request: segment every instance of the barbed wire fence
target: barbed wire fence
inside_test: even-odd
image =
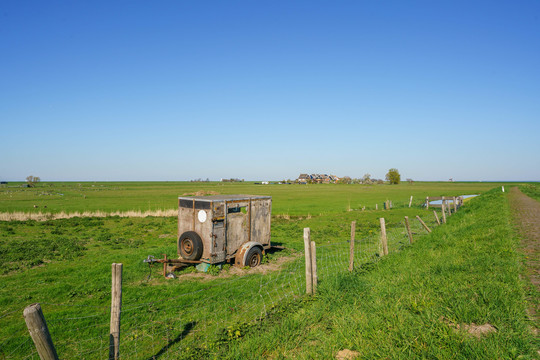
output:
[[[197,279],[187,280],[197,284],[197,289],[167,298],[153,297],[159,300],[145,302],[135,301],[122,303],[119,358],[130,359],[153,359],[164,358],[177,359],[199,357],[211,354],[216,344],[243,336],[247,328],[263,319],[283,303],[297,300],[306,293],[305,252],[296,251],[283,257],[279,265],[258,270],[238,270],[240,274],[217,280]],[[109,304],[99,305],[87,305],[40,303],[56,351],[61,358],[94,359],[110,359],[111,337],[109,327],[111,320],[111,308]],[[350,271],[351,253],[352,247],[354,262],[353,270],[375,262],[385,255],[380,231],[371,230],[358,239],[355,234],[363,232],[354,230],[351,238],[340,236],[330,239],[316,239],[316,277],[320,283],[337,281],[337,275]],[[9,327],[10,337],[0,342],[0,359],[39,359],[40,357],[22,317],[23,308],[0,315],[0,325]],[[385,225],[388,254],[400,251],[410,243],[405,220]],[[410,218],[408,223],[415,241],[429,232],[417,219]],[[436,216],[432,215],[423,219],[427,227],[433,229],[437,224]],[[354,238],[354,248],[350,245]]]

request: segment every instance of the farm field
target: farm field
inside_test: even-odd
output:
[[[273,196],[272,242],[287,249],[268,255],[261,269],[211,268],[210,274],[195,274],[192,267],[181,271],[176,279],[165,279],[158,264],[151,268],[141,261],[148,256],[176,255],[176,217],[122,218],[118,217],[0,222],[0,358],[37,358],[22,317],[24,307],[35,302],[41,303],[60,358],[107,359],[111,263],[124,263],[121,354],[126,358],[168,358],[188,359],[211,358],[334,358],[338,351],[348,349],[360,353],[362,358],[518,358],[534,358],[537,345],[529,330],[525,312],[523,284],[519,280],[520,264],[516,236],[509,221],[508,205],[497,183],[420,183],[396,185],[285,185],[161,183],[97,183],[108,190],[92,190],[90,183],[81,184],[86,199],[77,192],[78,183],[53,184],[13,193],[9,201],[0,201],[0,211],[35,211],[47,204],[47,211],[121,210],[175,208],[177,195],[200,191],[214,191],[222,194],[249,193]],[[474,194],[486,193],[469,201],[442,226],[436,226],[433,211],[421,208],[419,202],[426,196]],[[311,228],[312,239],[317,243],[317,264],[319,268],[319,291],[313,298],[305,295],[302,233],[305,227]],[[458,324],[493,324],[497,332],[477,338],[457,329]],[[347,273],[350,222],[357,221],[356,234],[355,271]],[[379,217],[385,217],[388,228],[390,256],[381,258],[379,245]],[[410,217],[416,242],[409,245],[403,223],[404,216]],[[45,190],[52,192],[62,190],[62,198],[41,199],[37,192]],[[419,214],[434,231],[429,235],[413,218]],[[383,200],[393,200],[394,208],[388,211],[381,210]],[[410,194],[417,198],[408,209]]]
[[[350,209],[374,209],[377,202],[380,207],[385,200],[392,200],[396,206],[408,205],[409,199],[412,194],[414,204],[419,205],[426,196],[453,196],[469,194],[478,194],[505,183],[461,182],[416,182],[412,184],[404,183],[397,185],[350,185],[346,184],[274,185],[257,185],[251,182],[239,183],[224,183],[218,182],[202,183],[180,182],[52,182],[39,184],[34,188],[21,188],[22,183],[10,183],[8,187],[0,187],[0,212],[41,212],[52,213],[65,212],[102,211],[106,212],[135,210],[140,211],[164,209],[177,209],[177,197],[198,192],[228,194],[247,194],[268,195],[273,197],[273,214],[308,215],[337,213]]]

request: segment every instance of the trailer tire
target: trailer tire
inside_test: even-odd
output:
[[[195,232],[191,231],[187,231],[180,236],[178,240],[178,249],[180,254],[183,259],[188,260],[199,260],[202,255],[203,250],[203,246],[202,241],[199,235]]]
[[[249,250],[245,259],[245,261],[244,266],[255,267],[261,264],[262,260],[262,253],[261,249],[257,246],[254,246]]]

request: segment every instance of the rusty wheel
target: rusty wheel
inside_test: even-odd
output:
[[[262,252],[259,247],[254,247],[249,250],[249,251],[246,257],[245,263],[244,266],[255,267],[261,264],[262,258]]]
[[[197,233],[192,231],[188,231],[183,233],[179,238],[178,243],[178,251],[182,258],[188,260],[199,260],[202,255],[203,247],[202,241],[200,237]]]

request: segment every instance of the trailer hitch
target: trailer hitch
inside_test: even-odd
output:
[[[172,259],[168,259],[167,254],[162,254],[164,258],[162,259],[157,259],[152,255],[148,255],[148,257],[142,261],[149,264],[150,274],[148,277],[147,282],[150,278],[152,264],[157,263],[163,263],[163,276],[169,278],[175,278],[175,275],[173,273],[167,274],[167,265],[169,264],[174,265],[173,270],[182,266],[187,266],[191,264],[198,264],[202,262],[199,260]]]

